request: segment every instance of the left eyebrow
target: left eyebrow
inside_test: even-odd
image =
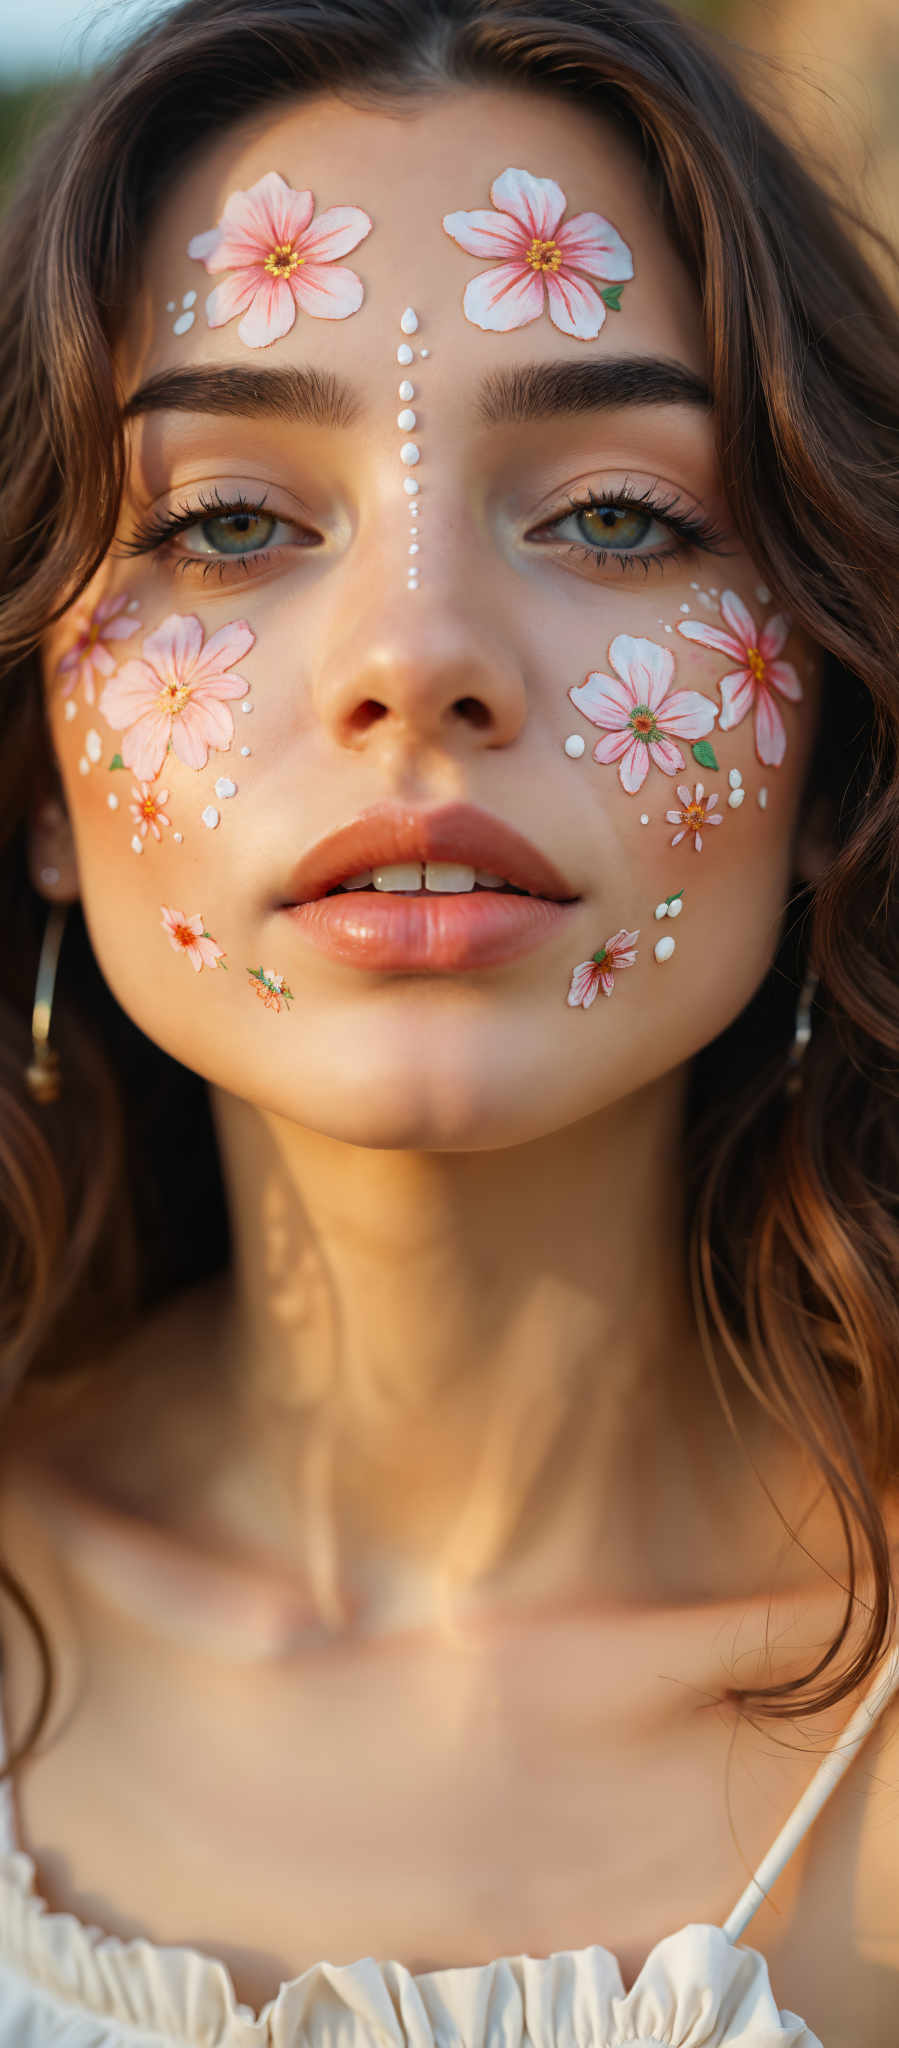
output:
[[[711,393],[702,379],[680,362],[659,357],[628,356],[597,361],[543,363],[489,373],[480,387],[474,412],[483,425],[518,425],[566,415],[645,405],[685,404],[708,411],[712,406]],[[126,402],[123,417],[170,410],[243,417],[271,416],[293,423],[339,428],[353,424],[365,410],[362,397],[352,386],[332,373],[310,368],[197,367],[162,371],[139,387]]]

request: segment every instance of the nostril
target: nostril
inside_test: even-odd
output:
[[[386,715],[386,707],[377,701],[369,699],[358,706],[351,715],[348,721],[348,726],[354,734],[363,734],[376,722]]]
[[[456,711],[478,729],[482,729],[490,723],[490,713],[486,706],[479,700],[472,697],[467,697],[457,701],[454,707]]]

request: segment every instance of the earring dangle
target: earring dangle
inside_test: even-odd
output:
[[[812,1007],[819,984],[819,977],[810,967],[806,973],[799,995],[796,1012],[794,1033],[789,1052],[789,1065],[785,1081],[785,1092],[792,1097],[798,1093],[802,1083],[802,1066],[812,1034]]]
[[[48,1044],[58,958],[69,905],[52,906],[48,916],[43,938],[37,973],[32,1019],[33,1052],[31,1061],[25,1070],[25,1081],[29,1094],[41,1104],[57,1100],[61,1092],[61,1081],[58,1053]]]

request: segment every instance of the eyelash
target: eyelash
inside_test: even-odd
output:
[[[639,492],[626,487],[620,491],[598,494],[589,488],[581,497],[568,496],[567,511],[556,513],[535,531],[547,532],[573,514],[604,509],[642,510],[665,523],[676,538],[676,547],[639,555],[632,551],[605,550],[573,542],[567,544],[566,553],[586,563],[594,572],[603,569],[611,559],[623,569],[641,567],[647,575],[651,566],[697,551],[722,554],[725,534],[699,512],[690,513],[678,508],[676,498],[660,499],[651,488]],[[249,500],[241,494],[227,500],[216,490],[211,495],[198,494],[198,501],[168,513],[155,513],[137,524],[129,540],[121,544],[121,553],[131,557],[158,552],[205,517],[225,517],[240,514],[258,516],[265,511],[266,499]],[[180,556],[174,568],[194,573],[199,569],[205,581],[211,573],[223,580],[237,566],[247,575],[281,549],[257,549],[243,556]]]

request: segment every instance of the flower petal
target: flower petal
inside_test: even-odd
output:
[[[721,596],[720,609],[727,625],[744,649],[757,646],[758,640],[756,625],[754,619],[737,593],[726,589]]]
[[[140,620],[135,617],[113,617],[104,622],[101,637],[105,641],[130,637],[139,628]]]
[[[202,708],[189,702],[184,709],[172,722],[171,736],[173,752],[187,766],[194,769],[204,768],[208,758],[209,747],[205,721]]]
[[[529,323],[541,315],[544,303],[543,275],[519,264],[503,263],[496,267],[481,273],[469,281],[464,292],[463,309],[466,317],[475,325],[487,331],[510,331]]]
[[[140,781],[152,781],[158,773],[165,758],[172,721],[167,713],[151,710],[136,721],[126,732],[121,745],[121,754],[124,765],[132,770]]]
[[[258,267],[234,271],[208,295],[205,304],[207,323],[212,328],[218,327],[245,311],[251,304],[260,287],[260,272]]]
[[[712,699],[691,691],[677,691],[666,697],[655,710],[657,723],[666,732],[691,741],[705,736],[711,731],[718,716],[718,708]]]
[[[226,693],[208,694],[199,691],[193,695],[180,715],[182,720],[187,722],[192,732],[201,736],[211,746],[222,749],[227,747],[234,733],[233,717],[229,708],[220,698]]]
[[[669,775],[682,771],[685,765],[683,753],[670,739],[663,738],[648,742],[650,756],[657,767],[665,773]]]
[[[637,698],[627,685],[597,672],[590,672],[583,684],[571,688],[568,693],[570,699],[583,714],[594,724],[608,730],[619,731],[625,727]]]
[[[698,621],[687,620],[679,623],[677,630],[684,638],[696,642],[723,653],[730,658],[740,660],[745,659],[746,647],[731,634]]]
[[[594,999],[598,990],[598,972],[596,962],[591,959],[578,964],[573,970],[567,998],[568,1005],[574,1007],[582,1004],[586,1009]]]
[[[561,331],[577,339],[588,340],[597,336],[606,320],[606,309],[601,298],[593,286],[564,267],[555,273],[544,273],[550,317],[554,325]]]
[[[322,264],[329,263],[353,250],[371,231],[373,224],[367,213],[357,206],[336,206],[325,210],[311,221],[308,227],[295,243],[296,248],[307,262]]]
[[[750,670],[743,670],[728,675],[721,679],[719,686],[722,700],[722,708],[719,720],[719,729],[728,731],[740,724],[751,708],[756,690],[755,680]]]
[[[665,813],[666,821],[680,824],[682,817],[682,812],[678,809],[670,809]]]
[[[795,667],[791,664],[778,661],[768,662],[766,673],[766,683],[773,686],[784,696],[792,701],[799,701],[803,695],[802,686]]]
[[[521,223],[530,238],[553,239],[567,204],[566,195],[554,180],[536,177],[524,170],[509,168],[497,177],[491,187],[492,204]]]
[[[688,806],[692,800],[691,792],[688,786],[678,784],[676,793],[682,804]]]
[[[257,289],[249,309],[239,323],[238,334],[247,346],[254,347],[268,346],[289,332],[296,320],[296,301],[289,283],[283,278],[267,277],[264,285]]]
[[[670,843],[672,847],[678,846],[686,835],[685,827],[673,836]]]
[[[649,767],[649,751],[644,741],[635,738],[628,751],[621,760],[619,767],[619,778],[626,793],[634,795],[638,793],[646,778]]]
[[[159,692],[159,675],[145,660],[134,659],[124,664],[105,686],[100,699],[98,709],[109,725],[118,730],[131,725],[144,713],[153,707]]]
[[[563,253],[564,266],[572,266],[607,281],[624,281],[633,277],[634,269],[631,252],[617,231],[607,219],[596,212],[584,212],[571,218],[556,231],[555,238]]]
[[[647,639],[635,638],[627,634],[618,634],[610,645],[609,657],[616,674],[633,690],[633,703],[646,703],[655,712],[666,697],[674,672],[674,657],[670,651]]]
[[[309,264],[305,269],[294,272],[290,282],[295,298],[303,311],[313,317],[329,319],[343,319],[357,311],[363,302],[364,292],[361,280],[356,272],[349,267]]]
[[[593,748],[593,759],[603,765],[611,765],[622,757],[632,747],[633,739],[629,726],[606,734]]]
[[[109,676],[115,671],[116,664],[114,658],[99,639],[94,645],[88,658],[87,665],[93,667],[100,675]]]
[[[784,757],[786,749],[786,732],[783,720],[775,699],[764,687],[759,687],[755,707],[755,742],[758,759],[765,765],[779,766]]]
[[[158,676],[169,682],[183,683],[190,680],[203,645],[204,635],[202,624],[196,615],[172,613],[142,642],[142,656],[152,662]],[[128,662],[120,673],[124,675],[133,665]],[[159,680],[153,679],[157,689]]]
[[[517,220],[506,214],[484,209],[478,209],[471,211],[458,211],[444,216],[442,224],[447,234],[466,252],[477,257],[497,261],[503,259],[521,263],[532,239]]]
[[[222,232],[229,238],[237,237],[255,245],[265,253],[276,244],[296,241],[309,225],[315,209],[312,191],[292,188],[277,172],[269,172],[248,189],[235,191],[226,200],[221,219]]]
[[[214,250],[221,239],[221,229],[217,226],[192,237],[187,247],[187,253],[190,258],[205,261]]]
[[[770,661],[781,653],[791,627],[791,620],[787,614],[781,613],[771,616],[763,627],[758,640],[759,652],[766,661]]]
[[[703,842],[701,832],[698,830],[694,830],[694,849],[699,853],[702,849]]]
[[[246,620],[240,619],[219,628],[206,642],[193,667],[192,681],[195,688],[208,688],[213,677],[223,680],[222,671],[228,669],[254,646],[256,637]],[[245,683],[242,689],[219,690],[219,694],[242,695],[249,686]]]

